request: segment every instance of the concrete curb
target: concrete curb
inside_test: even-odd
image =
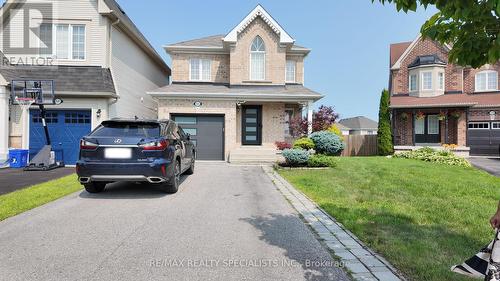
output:
[[[398,281],[405,280],[389,262],[362,243],[357,237],[347,230],[339,223],[305,195],[296,189],[269,166],[262,166],[263,170],[270,178],[283,195],[299,213],[304,219],[307,224],[314,230],[331,252],[340,259],[351,273],[354,280],[367,281],[377,280],[382,281]]]

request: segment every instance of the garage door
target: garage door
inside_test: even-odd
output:
[[[187,133],[190,134],[192,140],[196,147],[196,158],[200,160],[224,160],[224,116],[206,115],[177,114],[172,116],[173,120]]]
[[[471,155],[499,156],[500,144],[500,122],[492,122],[486,121],[484,122],[469,122],[468,127],[468,140],[471,151],[470,152]]]
[[[53,149],[56,153],[56,159],[65,161],[63,163],[72,165],[76,163],[79,155],[79,142],[81,138],[91,132],[91,110],[53,110],[47,111],[46,120],[50,135]],[[46,143],[45,135],[40,116],[40,110],[30,110],[30,157],[32,158]]]

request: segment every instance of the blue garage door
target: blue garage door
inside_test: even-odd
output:
[[[65,164],[75,164],[78,158],[79,150],[79,143],[80,139],[91,131],[91,110],[48,110],[46,116],[46,120],[52,144],[53,150],[56,151],[56,158],[59,160],[63,159]],[[46,143],[44,131],[41,120],[39,109],[32,109],[30,112],[30,155],[31,159]]]

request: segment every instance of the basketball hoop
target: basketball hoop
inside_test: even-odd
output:
[[[20,106],[23,111],[23,112],[28,110],[31,106],[36,100],[33,98],[27,98],[19,97],[15,97],[15,102]]]

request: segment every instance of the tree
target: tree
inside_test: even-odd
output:
[[[313,123],[312,121],[313,132],[328,130],[335,122],[339,117],[339,116],[335,111],[333,107],[329,106],[321,105],[318,110],[313,112]],[[306,136],[308,128],[308,123],[307,119],[300,115],[295,117],[290,120],[290,128],[292,136],[296,138]]]
[[[448,44],[452,47],[449,53],[449,62],[465,66],[470,66],[477,68],[488,63],[496,63],[500,58],[500,0],[382,0],[378,0],[381,4],[390,3],[394,3],[398,11],[416,11],[418,5],[422,5],[425,9],[430,5],[435,5],[439,12],[426,21],[421,28],[421,32],[424,38],[429,38],[437,41],[443,44]]]
[[[378,149],[379,155],[386,156],[384,155],[389,155],[393,154],[394,150],[393,146],[390,116],[390,96],[388,91],[384,89],[382,92],[380,102],[379,113],[378,134],[377,139]]]

